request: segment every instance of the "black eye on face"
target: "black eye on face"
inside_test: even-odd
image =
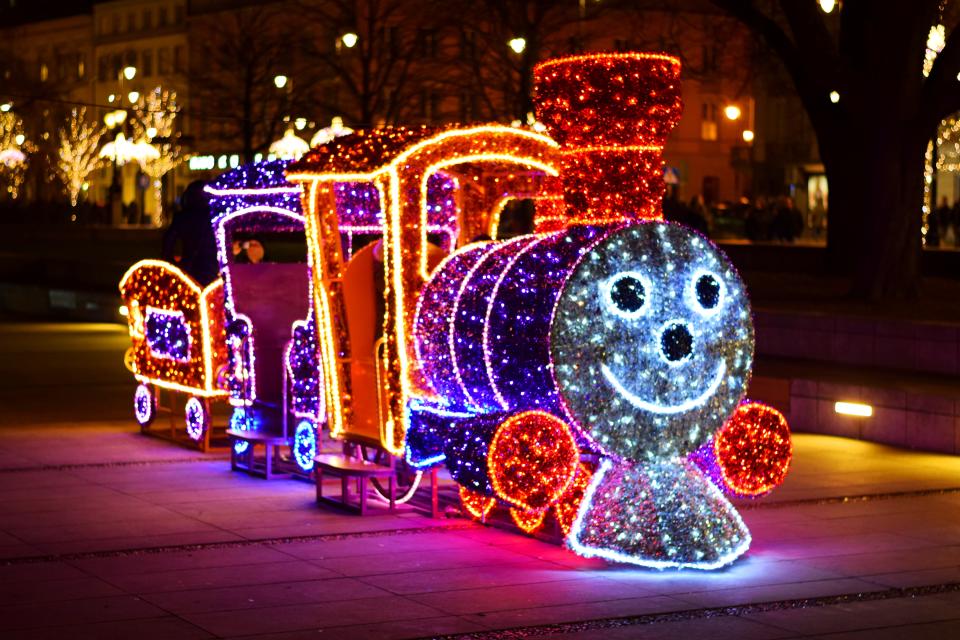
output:
[[[689,293],[690,303],[694,309],[704,315],[711,315],[718,311],[723,302],[725,288],[719,277],[712,273],[701,272],[695,275]]]
[[[606,283],[606,297],[604,301],[609,311],[621,317],[628,318],[635,318],[642,315],[648,303],[648,286],[643,278],[639,274],[623,273],[615,276]]]
[[[711,275],[703,275],[696,281],[696,295],[699,302],[704,309],[713,309],[719,304],[720,296],[720,285],[716,278]]]

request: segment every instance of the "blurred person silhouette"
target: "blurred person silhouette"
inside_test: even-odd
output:
[[[773,233],[774,239],[791,243],[802,234],[804,225],[802,213],[794,206],[792,198],[785,196],[781,196],[777,202],[775,216],[773,222]]]
[[[938,230],[940,243],[945,247],[952,247],[956,245],[957,237],[956,221],[957,208],[949,206],[949,199],[943,195],[939,206],[933,211],[935,220]],[[928,224],[930,220],[928,216]]]
[[[180,197],[171,222],[163,236],[162,256],[164,260],[176,264],[199,283],[204,286],[216,279],[219,271],[214,234],[212,229],[209,202],[209,198],[204,190],[205,182],[198,180],[189,184]]]

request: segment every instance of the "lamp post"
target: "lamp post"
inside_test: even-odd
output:
[[[274,84],[278,90],[283,91],[283,97],[280,110],[283,115],[278,114],[283,122],[287,125],[291,120],[292,95],[294,83],[292,78],[285,75],[278,75],[274,77]],[[245,154],[248,156],[252,154],[253,149],[245,150]],[[247,157],[246,160],[251,161],[253,157]],[[272,138],[273,132],[271,127],[270,132]],[[299,130],[304,127],[298,127]]]
[[[122,220],[122,190],[120,168],[123,163],[122,154],[124,145],[128,144],[125,137],[127,117],[127,109],[121,107],[104,115],[104,122],[110,130],[120,129],[113,142],[112,153],[106,152],[108,157],[112,155],[113,166],[111,184],[109,188],[109,200],[112,224],[115,226],[120,224]],[[108,102],[112,103],[116,98],[122,106],[124,92],[124,80],[130,83],[136,76],[137,68],[128,64],[117,73],[118,93],[109,95]],[[128,97],[133,103],[140,97],[136,91],[130,91]],[[106,150],[110,143],[103,148]]]

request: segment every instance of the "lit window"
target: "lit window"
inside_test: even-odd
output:
[[[717,105],[712,102],[703,102],[702,107],[701,134],[702,139],[708,141],[716,141],[718,136],[717,111]]]

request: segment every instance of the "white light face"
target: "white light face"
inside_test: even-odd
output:
[[[570,415],[606,452],[636,460],[658,460],[683,456],[706,442],[731,414],[744,393],[752,364],[753,330],[749,304],[742,281],[726,257],[711,242],[680,225],[661,222],[646,222],[613,231],[586,253],[568,279],[557,306],[551,330],[551,347],[556,380]]]

